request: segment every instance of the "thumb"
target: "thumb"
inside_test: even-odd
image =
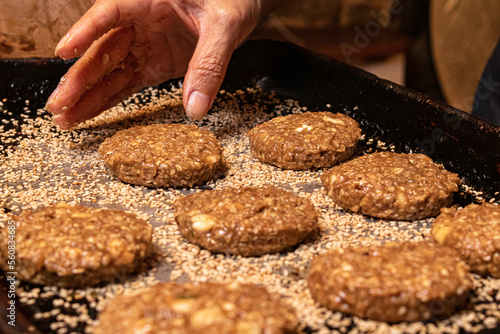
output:
[[[187,116],[200,121],[207,113],[215,98],[224,78],[229,62],[231,56],[237,44],[231,37],[231,32],[218,32],[211,31],[205,35],[201,34],[193,55],[188,67],[184,82],[183,101]]]

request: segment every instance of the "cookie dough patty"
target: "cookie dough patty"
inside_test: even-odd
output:
[[[466,302],[472,283],[467,265],[462,261],[454,250],[425,242],[417,244],[405,243],[382,246],[351,248],[332,251],[314,258],[311,264],[308,279],[308,286],[314,299],[329,309],[379,321],[395,322],[423,320],[446,317],[452,314],[455,309]]]
[[[441,213],[434,222],[432,227],[431,234],[433,241],[445,246],[453,248],[458,251],[464,261],[470,266],[472,271],[482,275],[490,275],[496,278],[500,278],[500,206],[486,203],[481,205],[472,204],[461,210],[457,210],[453,208],[443,209]]]
[[[301,114],[294,114],[282,117],[277,117],[257,126],[248,132],[251,150],[256,158],[263,162],[271,164],[284,169],[301,170],[313,168],[331,167],[350,157],[353,153],[361,134],[361,130],[355,120],[342,114],[334,114],[330,112],[308,112]]]
[[[132,273],[140,268],[142,260],[147,256],[151,244],[152,230],[150,225],[132,214],[117,210],[94,209],[82,206],[70,206],[63,203],[33,211],[26,211],[14,218],[16,225],[15,231],[16,243],[16,269],[19,279],[33,283],[47,285],[54,285],[62,287],[76,287],[96,284],[102,281],[108,281]],[[11,271],[8,266],[8,229],[2,229],[0,243],[0,262],[3,270]]]
[[[139,126],[120,131],[111,137],[106,139],[99,147],[99,152],[113,174],[122,181],[133,184],[157,187],[189,187],[202,184],[211,179],[217,174],[222,164],[222,146],[211,132],[199,129],[196,125],[172,124],[155,124],[146,126]]]
[[[174,204],[176,220],[182,235],[191,242],[214,252],[247,256],[253,256],[283,251],[301,242],[313,231],[317,230],[317,215],[314,207],[309,200],[298,196],[288,191],[274,187],[269,186],[260,188],[248,187],[200,192],[178,199]]]
[[[446,171],[443,166],[435,163],[427,156],[420,154],[401,154],[386,152],[380,152],[362,156],[335,167],[323,174],[322,179],[328,195],[338,204],[344,208],[352,211],[379,218],[401,220],[415,220],[439,215],[440,208],[450,205],[461,181],[457,174]]]
[[[196,334],[222,333],[227,334],[256,333],[271,333],[276,334],[294,333],[298,322],[295,314],[267,292],[265,288],[253,285],[245,285],[233,283],[227,285],[208,283],[181,284],[167,283],[161,283],[154,286],[139,290],[131,295],[124,295],[116,297],[98,316],[99,323],[94,329],[95,334],[131,333]]]

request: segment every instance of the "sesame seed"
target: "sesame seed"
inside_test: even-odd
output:
[[[462,331],[475,331],[500,326],[500,280],[474,276],[474,291],[469,308],[447,319],[431,322],[388,324],[353,317],[318,306],[311,297],[306,282],[309,263],[313,257],[329,250],[356,245],[377,245],[392,241],[420,241],[429,239],[433,218],[412,222],[386,221],[346,212],[336,205],[325,193],[320,178],[322,170],[290,171],[261,163],[251,155],[246,134],[252,127],[268,120],[275,115],[306,112],[306,107],[291,99],[281,100],[270,94],[251,88],[234,92],[220,91],[209,114],[197,124],[202,128],[213,132],[222,144],[227,168],[225,176],[193,189],[156,189],[126,184],[113,177],[98,155],[97,149],[102,141],[120,130],[134,126],[161,123],[189,123],[182,105],[182,90],[180,86],[169,89],[148,88],[94,119],[82,124],[71,132],[57,130],[46,110],[19,110],[28,115],[21,125],[18,120],[2,117],[2,123],[16,126],[17,130],[1,131],[0,142],[8,146],[0,161],[0,221],[6,221],[10,215],[60,202],[129,211],[150,222],[153,227],[154,254],[143,272],[102,286],[77,289],[40,287],[21,282],[18,292],[21,302],[34,313],[27,316],[37,325],[44,323],[53,333],[85,333],[95,322],[96,315],[116,294],[126,294],[161,281],[182,282],[191,281],[225,283],[236,281],[263,285],[271,292],[281,296],[284,302],[295,310],[301,322],[300,329],[309,333],[329,333],[334,331],[342,333],[456,333]],[[178,197],[207,189],[269,185],[285,188],[311,200],[320,214],[320,233],[289,252],[248,258],[213,254],[186,241],[180,234],[174,220],[172,204]],[[375,150],[396,150],[397,145],[363,135],[360,141],[365,153]],[[465,184],[459,191],[477,198],[484,194]],[[490,202],[499,202],[499,198],[491,198]]]

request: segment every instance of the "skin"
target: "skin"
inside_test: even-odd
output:
[[[183,87],[183,101],[188,117],[201,120],[212,104],[223,80],[231,56],[236,47],[241,44],[256,26],[263,15],[282,1],[277,0],[97,0],[84,16],[69,30],[56,47],[55,55],[64,59],[81,58],[70,68],[48,100],[46,107],[54,115],[54,122],[62,129],[70,129],[77,124],[94,117],[143,88],[185,75]]]

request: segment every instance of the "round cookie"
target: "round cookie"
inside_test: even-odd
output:
[[[189,187],[202,184],[215,177],[222,165],[222,146],[211,132],[199,129],[196,125],[172,124],[154,124],[146,126],[139,126],[123,130],[108,138],[101,144],[98,151],[113,174],[122,181],[133,184],[155,187]]]
[[[282,117],[277,117],[255,127],[248,132],[251,150],[256,158],[263,162],[271,164],[284,169],[301,170],[313,168],[331,167],[349,158],[353,153],[361,134],[361,130],[357,122],[348,116],[339,113],[335,114],[328,112],[307,112],[302,114],[293,114]]]
[[[427,156],[420,154],[402,154],[387,152],[380,152],[362,156],[335,167],[322,175],[322,180],[328,195],[339,205],[348,210],[379,218],[401,220],[416,220],[438,215],[441,208],[450,205],[461,181],[457,174],[446,171],[443,166],[435,163]]]
[[[132,214],[117,210],[95,209],[78,205],[70,206],[63,203],[33,211],[26,211],[14,218],[16,225],[15,233],[16,239],[16,269],[18,278],[31,283],[64,287],[79,287],[108,281],[136,271],[141,268],[142,261],[148,254],[152,237],[152,228],[148,223]],[[2,229],[0,243],[0,262],[3,270],[11,271],[8,266],[8,245],[7,229]]]
[[[425,320],[450,316],[455,309],[466,302],[472,283],[468,267],[454,250],[431,243],[424,242],[417,244],[407,243],[379,246],[352,248],[332,251],[314,258],[311,264],[308,279],[308,285],[313,298],[322,305],[332,310],[352,314],[360,317],[387,322],[396,322]]]
[[[112,300],[109,304],[98,316],[99,323],[94,328],[94,334],[133,333],[194,334],[219,333],[229,334],[252,333],[268,333],[279,334],[294,333],[298,322],[295,314],[288,308],[283,305],[264,288],[259,286],[234,283],[229,284],[199,283],[187,284],[161,283],[154,286],[138,290],[131,295],[121,295]]]
[[[431,234],[432,240],[442,245],[453,248],[458,251],[461,257],[470,267],[472,271],[482,275],[490,275],[496,278],[500,278],[500,206],[486,203],[481,205],[472,204],[460,210],[453,208],[443,209],[434,222],[432,227]]]
[[[317,215],[314,207],[309,200],[298,196],[288,191],[274,187],[244,187],[236,189],[212,190],[204,191],[180,198],[174,203],[175,217],[181,234],[189,241],[211,251],[229,254],[238,254],[244,256],[254,256],[283,251],[303,241],[309,234],[317,229]]]

